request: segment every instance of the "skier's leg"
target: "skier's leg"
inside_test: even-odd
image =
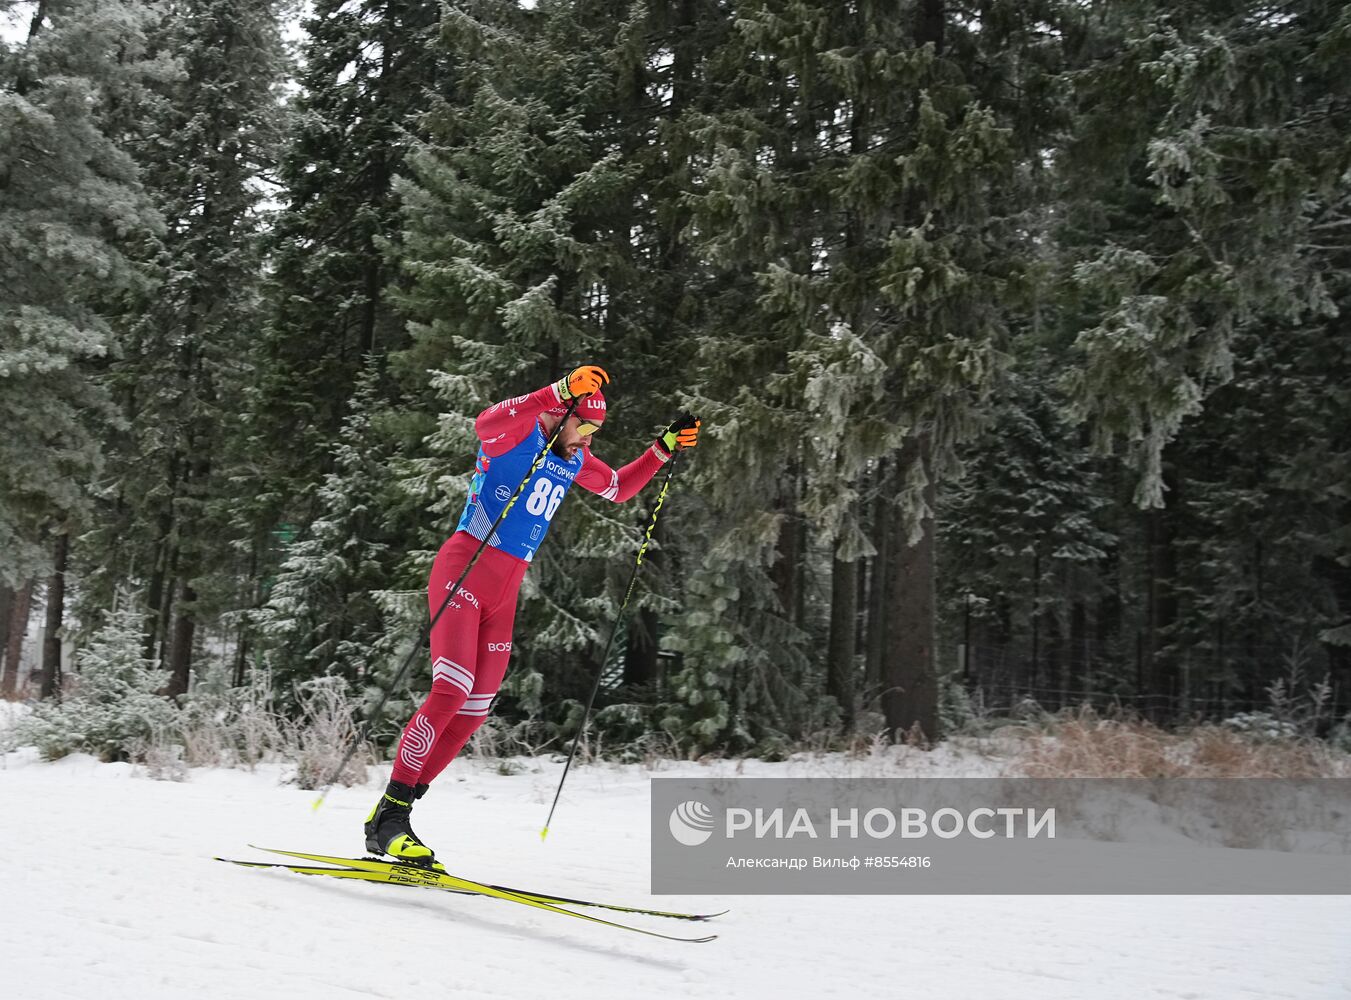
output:
[[[486,582],[487,572],[480,573],[477,565],[432,629],[433,685],[427,697],[415,713],[400,738],[388,788],[364,823],[367,849],[426,864],[434,862],[433,852],[414,833],[408,821],[421,771],[431,749],[469,696],[474,683],[482,602],[469,587]],[[428,586],[429,613],[435,615],[445,598],[446,591],[459,577],[478,542],[456,535],[443,545],[436,558]]]
[[[420,777],[430,752],[468,697],[474,687],[483,603],[466,581],[433,628],[430,640],[433,665],[433,678],[430,692],[405,728],[399,742],[392,771],[392,780],[413,787],[425,780]],[[446,589],[456,581],[467,561],[457,549],[464,548],[464,543],[457,543],[458,535],[440,549],[434,565],[428,587],[429,613],[434,615],[445,597]],[[475,587],[482,591],[486,577],[479,564],[470,572]]]
[[[510,660],[517,593],[513,586],[507,599],[489,610],[481,619],[477,655],[478,666],[472,691],[439,738],[421,773],[420,782],[429,785],[461,751],[471,736],[485,721],[504,678]]]

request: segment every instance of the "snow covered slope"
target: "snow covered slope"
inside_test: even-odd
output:
[[[13,1000],[205,998],[528,998],[532,1000],[629,1000],[636,997],[717,998],[878,997],[1108,1000],[1278,998],[1316,1000],[1351,997],[1351,897],[652,897],[648,896],[648,779],[653,772],[617,767],[575,767],[546,843],[538,837],[560,768],[527,760],[522,774],[500,775],[492,764],[458,761],[415,811],[415,825],[454,872],[473,878],[570,895],[673,908],[733,908],[710,926],[648,919],[645,925],[674,933],[717,930],[719,940],[701,945],[662,942],[488,899],[247,870],[211,861],[213,854],[267,860],[246,843],[349,856],[362,854],[361,823],[387,773],[373,771],[368,788],[335,789],[319,812],[309,809],[315,793],[280,784],[283,769],[193,771],[188,783],[154,782],[129,765],[101,764],[83,755],[47,765],[20,750],[0,767],[0,995]],[[768,776],[844,774],[858,765],[838,757],[817,762],[748,763],[742,772]],[[986,762],[941,754],[919,755],[890,773],[982,774]],[[664,776],[708,774],[704,765],[680,763],[656,772]]]

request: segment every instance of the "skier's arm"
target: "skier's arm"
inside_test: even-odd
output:
[[[592,365],[586,365],[574,370],[557,381],[530,394],[501,401],[480,413],[476,420],[476,432],[487,456],[492,457],[506,452],[526,438],[531,433],[540,414],[575,396],[596,391],[603,381],[608,382],[609,378],[602,368]]]
[[[701,422],[686,412],[675,419],[656,441],[637,459],[617,471],[612,469],[587,449],[584,453],[584,465],[574,481],[591,492],[616,502],[624,502],[636,495],[677,450],[696,446]]]
[[[588,450],[584,452],[585,457],[583,466],[576,478],[576,484],[604,498],[617,502],[624,502],[632,498],[647,484],[671,456],[655,443],[639,457],[616,471]]]
[[[530,434],[541,414],[561,402],[556,384],[551,384],[524,396],[514,397],[494,404],[480,413],[476,420],[476,431],[485,454],[491,457],[507,452]]]

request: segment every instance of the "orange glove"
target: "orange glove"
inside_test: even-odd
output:
[[[555,384],[562,400],[566,401],[579,396],[592,394],[600,390],[603,384],[608,384],[610,379],[607,373],[597,365],[583,365],[562,378]]]

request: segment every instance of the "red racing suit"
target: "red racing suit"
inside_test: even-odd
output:
[[[638,493],[670,457],[656,441],[638,458],[616,471],[581,446],[571,463],[552,456],[532,479],[433,628],[431,636],[432,689],[403,731],[395,757],[392,779],[413,786],[430,783],[454,759],[487,716],[503,680],[510,656],[518,591],[533,552],[568,486],[573,483],[614,502],[624,502]],[[538,417],[561,402],[557,390],[552,384],[533,393],[494,404],[479,415],[475,424],[481,451],[462,526],[442,545],[435,559],[428,584],[429,612],[434,615],[445,599],[445,593],[468,564],[495,516],[525,475],[519,457],[528,451],[532,461],[546,442]],[[525,509],[532,485],[547,501]],[[499,499],[497,508],[474,507],[481,498]],[[508,522],[521,521],[512,531]]]

